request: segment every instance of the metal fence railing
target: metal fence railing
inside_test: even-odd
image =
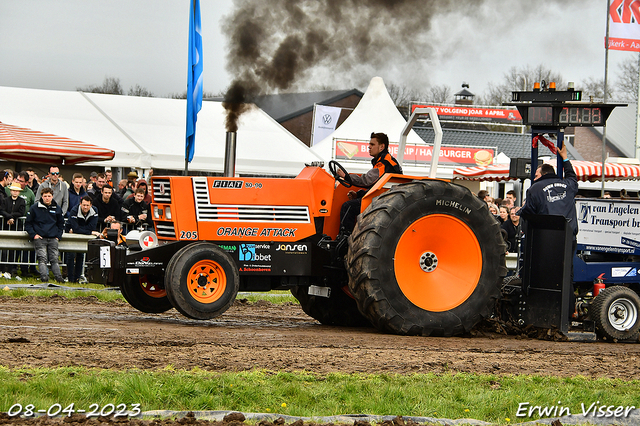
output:
[[[5,220],[0,220],[0,264],[5,272],[14,271],[19,267],[23,274],[30,268],[33,270],[38,264],[36,258],[34,246],[33,242],[29,240],[28,234],[25,230],[25,225],[26,217],[20,217],[14,225],[7,225]],[[69,252],[82,253],[87,253],[87,241],[97,238],[92,235],[84,235],[72,233],[65,233],[59,242],[59,249],[60,253],[59,262],[61,268],[66,271],[66,262],[65,253]],[[123,234],[127,234],[131,228],[123,223]]]

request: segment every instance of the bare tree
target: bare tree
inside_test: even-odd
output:
[[[137,84],[134,86],[129,88],[129,90],[127,94],[129,96],[150,97],[154,97],[153,93],[152,93],[147,89]]]
[[[597,79],[593,77],[589,77],[585,82],[575,88],[582,91],[582,98],[586,100],[587,99],[592,98],[595,100],[602,101],[604,98],[604,79]],[[610,85],[608,88],[608,96],[609,98],[613,97],[614,93]]]
[[[638,55],[630,56],[619,65],[618,79],[615,85],[618,95],[621,100],[632,101],[638,101],[638,84],[639,66],[640,54]]]
[[[408,87],[394,84],[390,84],[387,88],[390,96],[394,103],[398,107],[402,106],[407,107],[410,102],[415,100],[419,98],[419,95],[417,91]]]
[[[109,77],[105,77],[105,78],[101,86],[91,85],[83,87],[77,87],[76,90],[91,93],[98,93],[111,94],[122,95],[123,93],[119,78]]]
[[[561,74],[559,74],[541,64],[534,67],[528,65],[521,67],[512,67],[509,71],[504,74],[504,82],[497,84],[489,83],[487,91],[482,97],[488,105],[498,105],[510,101],[512,96],[511,92],[515,91],[532,90],[534,83],[536,82],[549,84],[551,82],[555,82],[556,86],[559,90],[566,86],[564,79]]]
[[[203,99],[220,98],[224,97],[225,92],[226,91],[222,90],[215,93],[213,92],[203,92]],[[187,92],[185,89],[185,91],[178,93],[172,93],[168,95],[168,98],[173,99],[187,99]]]
[[[428,101],[435,103],[452,103],[452,91],[451,87],[443,84],[444,85],[430,86],[428,92]]]

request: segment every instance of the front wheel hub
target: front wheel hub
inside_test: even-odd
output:
[[[202,303],[212,303],[218,300],[223,294],[225,290],[227,282],[225,273],[221,266],[215,261],[206,259],[198,262],[191,267],[188,274],[187,285],[189,292],[193,298]]]
[[[420,258],[420,268],[425,272],[430,272],[434,271],[437,267],[438,263],[438,259],[435,253],[429,251],[422,254]]]
[[[614,301],[610,306],[608,313],[609,322],[617,331],[626,331],[633,327],[638,320],[638,311],[632,301],[626,298],[621,298]]]

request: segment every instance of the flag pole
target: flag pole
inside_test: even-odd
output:
[[[639,145],[640,139],[640,52],[638,55],[638,88],[636,102],[636,128],[635,151],[635,158],[640,160],[640,143]]]
[[[606,25],[605,48],[605,60],[604,83],[604,88],[603,103],[607,103],[608,92],[607,88],[608,80],[608,64],[609,42],[609,38],[610,6],[611,0],[607,0]],[[604,197],[605,187],[605,172],[606,150],[606,122],[603,127],[602,144],[602,166],[601,189],[601,197]]]

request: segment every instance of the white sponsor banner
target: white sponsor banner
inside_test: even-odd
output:
[[[634,202],[610,199],[606,200],[602,199],[595,200],[585,199],[576,199],[576,205],[579,231],[577,237],[577,242],[581,250],[590,250],[594,251],[618,253],[640,254],[640,202]]]
[[[640,51],[640,9],[636,0],[612,0],[609,10],[609,44],[608,48],[612,50],[635,51]]]
[[[314,126],[312,136],[313,144],[314,144],[324,139],[335,131],[336,127],[342,108],[322,105],[315,105],[314,120]]]

